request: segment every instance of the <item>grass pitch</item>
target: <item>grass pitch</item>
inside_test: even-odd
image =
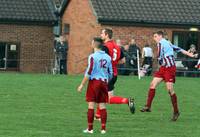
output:
[[[136,101],[136,112],[134,115],[130,114],[129,110],[127,105],[107,105],[108,114],[107,131],[106,135],[101,135],[99,131],[100,127],[100,123],[95,120],[94,127],[94,135],[86,135],[81,132],[87,127],[86,117],[87,107],[85,100],[85,88],[82,94],[76,93],[76,88],[82,80],[82,76],[47,75],[39,74],[12,74],[0,73],[0,137],[83,137],[88,136],[103,137],[200,137],[200,78],[185,78],[177,77],[177,81],[175,85],[175,90],[177,94],[181,115],[177,122],[171,122],[170,119],[172,115],[172,109],[169,95],[168,94],[165,89],[165,85],[161,84],[158,88],[156,94],[153,104],[151,113],[142,113],[138,110],[145,104],[148,87],[152,77],[146,77],[139,80],[134,76],[125,77],[121,76],[118,79],[115,90],[115,95],[118,95],[126,97],[134,97]]]

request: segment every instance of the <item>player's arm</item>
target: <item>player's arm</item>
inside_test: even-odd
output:
[[[112,68],[111,57],[109,63],[108,68],[109,80],[112,79],[113,75],[113,69]]]
[[[189,52],[185,50],[181,50],[181,53],[188,56],[193,58],[197,58],[198,56],[198,54],[194,54]]]
[[[162,65],[163,61],[162,51],[163,45],[162,47],[160,43],[158,46],[157,55],[157,57],[159,65]],[[164,43],[163,42],[163,44],[164,44]]]
[[[121,59],[120,59],[118,63],[119,64],[124,64],[126,61],[125,57]]]
[[[84,77],[81,83],[77,89],[78,92],[81,92],[84,86],[89,79],[91,73],[93,69],[94,60],[93,57],[89,56],[88,61],[88,66],[85,73]]]
[[[120,51],[121,52],[120,55],[120,61],[119,59],[118,64],[124,64],[126,61],[124,53],[121,48]]]
[[[85,84],[85,83],[90,79],[86,76],[85,75],[81,83],[77,89],[78,92],[81,92]]]
[[[181,52],[181,53],[190,57],[195,58],[199,55],[198,54],[194,54],[187,51],[177,46],[173,45],[172,46],[173,50],[176,52]]]

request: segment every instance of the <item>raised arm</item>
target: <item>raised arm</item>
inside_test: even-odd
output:
[[[195,58],[199,55],[198,54],[194,54],[187,51],[177,46],[173,45],[171,45],[174,51],[177,52],[181,52],[181,53],[190,57]]]
[[[193,58],[197,58],[198,54],[194,54],[189,52],[185,50],[181,50],[181,53],[188,56]]]

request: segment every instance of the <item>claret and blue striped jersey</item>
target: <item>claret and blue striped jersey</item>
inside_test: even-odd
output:
[[[85,73],[85,76],[89,77],[90,80],[97,79],[95,80],[100,80],[108,82],[108,80],[112,77],[113,73],[111,59],[111,57],[103,51],[97,51],[95,52],[89,56],[88,61],[88,65],[87,69]]]
[[[181,48],[174,45],[170,42],[165,39],[161,39],[161,40],[158,45],[158,56],[159,64],[162,66],[168,67],[175,66],[174,54],[174,50],[176,52],[180,52],[184,49],[181,49]]]

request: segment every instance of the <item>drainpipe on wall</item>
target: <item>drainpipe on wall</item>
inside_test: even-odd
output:
[[[56,45],[59,39],[59,37],[61,34],[61,20],[60,13],[61,5],[56,5],[55,3],[55,9],[54,13],[56,17],[56,23],[53,28],[54,40],[54,55],[55,53],[54,63],[53,74],[59,74],[60,72],[60,65],[58,56],[56,50]]]

